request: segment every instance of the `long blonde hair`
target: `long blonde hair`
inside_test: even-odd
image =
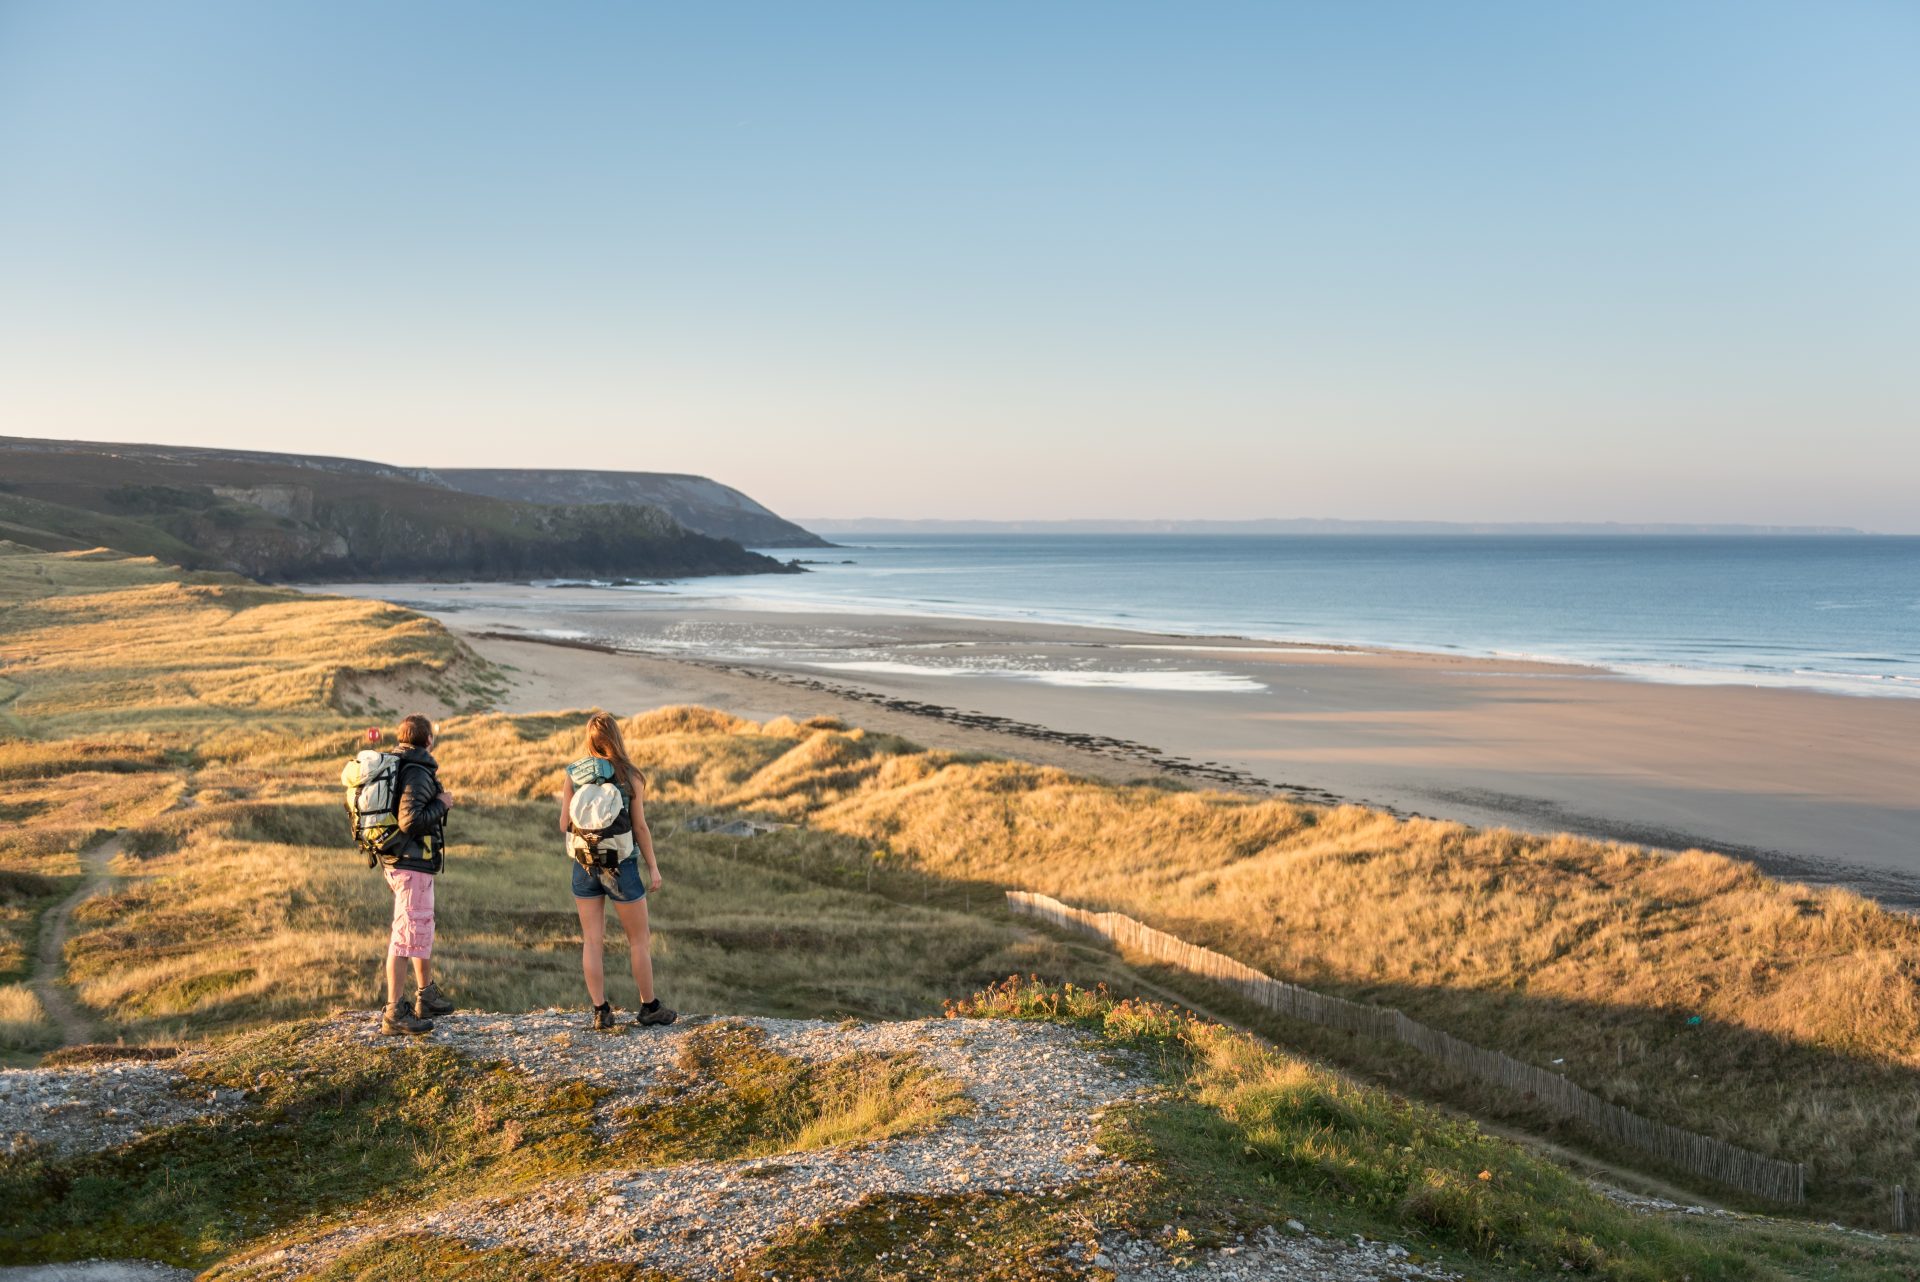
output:
[[[612,761],[636,796],[643,795],[646,785],[645,777],[633,763],[628,753],[617,719],[605,711],[595,711],[588,720],[586,732],[586,744],[590,754]]]

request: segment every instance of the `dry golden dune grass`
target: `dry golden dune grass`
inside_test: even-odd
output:
[[[22,561],[55,559],[0,557],[0,569],[17,571],[0,580],[9,655],[5,676],[15,689],[7,713],[43,737],[137,727],[149,731],[181,730],[202,736],[228,725],[261,729],[279,714],[312,715],[335,707],[336,687],[347,673],[413,669],[442,672],[460,655],[445,630],[419,616],[379,602],[313,596],[208,574],[142,581],[160,568],[145,559],[126,564],[70,558],[51,575],[19,574]]]
[[[1913,995],[1920,926],[1846,891],[1783,884],[1738,861],[1697,851],[1672,856],[1566,836],[1542,837],[1216,793],[1107,785],[1020,763],[961,759],[853,730],[782,722],[759,726],[702,710],[668,709],[632,719],[628,730],[662,801],[797,822],[846,839],[845,858],[905,864],[947,883],[1034,888],[1083,905],[1116,909],[1300,983],[1401,1008],[1432,1024],[1556,1069],[1638,1111],[1813,1165],[1832,1192],[1852,1180],[1905,1178],[1916,1169],[1915,1121],[1920,1121],[1920,1021]],[[491,786],[533,788],[491,718],[463,726]]]
[[[668,887],[654,904],[663,994],[684,1008],[771,1014],[911,1015],[1013,970],[1083,978],[1086,953],[1043,938],[999,910],[999,888],[1033,888],[1085,906],[1116,909],[1298,983],[1403,1008],[1427,1023],[1557,1070],[1639,1112],[1810,1165],[1815,1196],[1829,1207],[1920,1171],[1920,1014],[1913,995],[1920,926],[1847,892],[1781,884],[1736,861],[1696,852],[1673,856],[1569,837],[1542,837],[1164,786],[1113,786],[1015,762],[934,752],[828,721],[754,723],[702,709],[668,707],[624,723],[647,774]],[[112,886],[80,906],[66,956],[79,996],[108,1036],[163,1040],[373,1000],[388,896],[347,843],[334,777],[362,725],[334,705],[348,669],[447,673],[470,661],[438,626],[405,611],[180,575],[142,561],[0,554],[0,625],[13,736],[1,742],[0,951],[0,983],[19,979],[38,912],[80,874],[75,854],[101,829],[128,830]],[[498,1009],[580,1003],[576,924],[554,823],[559,766],[579,753],[583,711],[528,716],[466,715],[442,722],[443,781],[457,796],[450,873],[440,882],[443,974],[464,1001]],[[795,827],[748,840],[687,832],[691,814],[744,813]],[[1401,1062],[1324,1041],[1304,1043],[1391,1076]],[[9,1038],[30,1045],[33,1011],[9,998]],[[617,996],[627,990],[613,929],[607,968]]]
[[[45,1046],[48,1021],[40,1002],[29,986],[23,983],[0,984],[0,1051],[38,1050]]]

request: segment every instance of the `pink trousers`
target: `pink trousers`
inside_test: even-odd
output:
[[[389,868],[384,870],[385,877],[394,894],[390,955],[411,958],[430,958],[434,936],[434,875],[420,871]]]

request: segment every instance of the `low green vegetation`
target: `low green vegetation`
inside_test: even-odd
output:
[[[1118,1170],[1061,1193],[877,1198],[827,1222],[788,1229],[737,1274],[835,1279],[1077,1278],[1105,1237],[1151,1238],[1177,1259],[1295,1220],[1323,1239],[1384,1238],[1465,1275],[1492,1280],[1574,1276],[1622,1282],[1914,1278],[1920,1250],[1900,1242],[1763,1221],[1670,1220],[1621,1208],[1552,1164],[1473,1126],[1266,1047],[1248,1036],[1159,1005],[1091,989],[1010,979],[948,1006],[952,1018],[1049,1020],[1080,1026],[1157,1076],[1160,1089],[1107,1114],[1100,1143],[1123,1161]],[[7,1207],[0,1262],[135,1255],[213,1269],[213,1278],[247,1278],[251,1261],[351,1221],[393,1217],[404,1227],[326,1259],[314,1277],[376,1277],[403,1266],[418,1278],[652,1279],[645,1270],[478,1248],[403,1229],[416,1213],[471,1197],[509,1195],[557,1177],[689,1160],[776,1156],[821,1145],[863,1143],[939,1124],[965,1103],[952,1083],[907,1059],[857,1054],[806,1063],[775,1051],[751,1024],[716,1022],[681,1034],[677,1062],[642,1098],[624,1102],[583,1081],[537,1081],[509,1067],[466,1060],[432,1043],[357,1043],[311,1022],[226,1038],[189,1069],[196,1090],[250,1091],[244,1110],[172,1129],[116,1150],[58,1158],[43,1151],[0,1157],[0,1204]]]
[[[628,1143],[655,1164],[702,1159],[761,1157],[879,1139],[927,1128],[961,1110],[965,1099],[954,1084],[904,1056],[856,1055],[824,1063],[803,1061],[771,1049],[761,1028],[736,1021],[698,1027],[687,1038],[674,1071],[666,1075],[648,1100],[621,1109],[617,1115],[631,1129]]]
[[[307,1023],[228,1038],[207,1061],[187,1067],[195,1090],[250,1091],[245,1111],[176,1127],[114,1150],[61,1158],[44,1151],[0,1157],[0,1222],[7,1227],[0,1263],[137,1255],[198,1267],[244,1252],[254,1242],[298,1240],[351,1216],[374,1216],[526,1188],[539,1180],[588,1171],[763,1156],[878,1140],[935,1125],[964,1106],[957,1085],[907,1058],[857,1054],[817,1062],[796,1060],[769,1047],[758,1027],[729,1021],[695,1028],[681,1038],[677,1063],[647,1095],[622,1103],[601,1087],[574,1080],[538,1081],[508,1066],[475,1062],[430,1043],[355,1043]],[[598,1110],[611,1110],[617,1123],[609,1132],[594,1125]]]
[[[202,1265],[250,1239],[289,1225],[316,1225],[343,1208],[373,1209],[414,1200],[416,1188],[469,1189],[482,1173],[495,1180],[578,1167],[592,1143],[593,1094],[578,1082],[542,1087],[509,1070],[466,1062],[443,1048],[419,1045],[369,1048],[318,1042],[303,1025],[245,1036],[223,1044],[217,1064],[197,1075],[203,1088],[252,1089],[254,1097],[245,1113],[174,1127],[118,1149],[63,1158],[37,1152],[0,1158],[0,1204],[8,1208],[0,1262],[133,1256]]]
[[[1149,1002],[1118,998],[1104,990],[1015,979],[949,1007],[959,1017],[1058,1020],[1093,1029],[1115,1044],[1147,1053],[1169,1086],[1160,1098],[1110,1114],[1101,1145],[1133,1163],[1132,1176],[1077,1212],[1156,1239],[1175,1257],[1295,1218],[1322,1236],[1356,1233],[1391,1240],[1476,1277],[1580,1276],[1641,1282],[1671,1279],[1910,1278],[1920,1269],[1920,1250],[1907,1244],[1756,1220],[1697,1223],[1632,1212],[1545,1160],[1472,1124],[1277,1051],[1244,1033]],[[1058,1240],[1077,1208],[1062,1208],[1036,1238]]]
[[[313,1282],[363,1282],[388,1278],[459,1279],[466,1282],[674,1282],[654,1271],[612,1262],[555,1261],[506,1247],[480,1248],[429,1234],[401,1233],[388,1238],[355,1245],[305,1276]],[[246,1272],[215,1268],[207,1282],[241,1282]]]

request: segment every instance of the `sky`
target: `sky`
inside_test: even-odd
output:
[[[443,3],[0,0],[0,433],[325,452],[421,466],[564,466],[705,473],[793,516],[1466,519],[1803,522],[1920,533],[1920,4],[1867,2],[1165,3]]]

